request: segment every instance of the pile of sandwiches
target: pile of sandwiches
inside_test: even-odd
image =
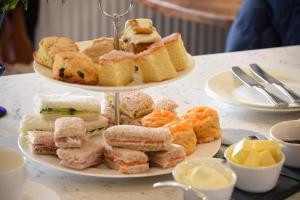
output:
[[[209,107],[198,106],[188,110],[183,116],[178,116],[176,112],[177,104],[172,100],[165,98],[160,98],[155,101],[147,94],[141,91],[131,91],[120,94],[121,125],[115,125],[114,112],[114,96],[110,94],[105,94],[101,105],[96,97],[65,94],[43,95],[35,95],[34,100],[34,106],[35,114],[25,115],[21,123],[21,131],[33,154],[54,155],[60,159],[60,165],[70,168],[80,170],[95,166],[104,162],[108,168],[117,170],[122,174],[145,173],[151,166],[163,168],[173,167],[195,151],[197,143],[209,142],[219,138],[221,134],[217,112]]]

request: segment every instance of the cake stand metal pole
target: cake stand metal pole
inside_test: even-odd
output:
[[[119,92],[115,92],[114,105],[115,103],[115,121],[117,125],[120,125],[120,111],[119,107],[120,101],[119,94],[120,94]]]
[[[119,42],[120,32],[120,20],[121,16],[115,13],[113,15],[113,20],[114,36],[114,49],[119,50],[120,50]]]
[[[122,17],[128,14],[134,3],[134,0],[130,0],[130,2],[129,6],[127,10],[121,14],[116,13],[110,14],[106,12],[103,8],[102,4],[102,0],[98,0],[100,9],[104,15],[110,18],[112,18],[113,23],[114,35],[114,49],[119,50],[120,50],[119,40],[120,36],[120,21]],[[120,101],[119,96],[120,93],[119,92],[115,92],[115,98],[114,102],[115,106],[115,121],[118,126],[120,123],[120,116],[119,105]]]

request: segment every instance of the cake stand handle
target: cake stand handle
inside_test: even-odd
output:
[[[103,9],[102,2],[102,0],[98,0],[99,4],[99,7],[103,14],[108,17],[112,18],[113,22],[114,32],[114,49],[119,50],[120,50],[119,42],[120,30],[120,19],[124,16],[128,14],[130,9],[133,7],[134,1],[135,0],[130,0],[130,3],[128,9],[124,12],[122,14],[116,13],[111,14],[107,12]]]
[[[120,111],[119,106],[120,102],[119,95],[120,93],[119,92],[115,92],[115,97],[114,99],[115,103],[114,101],[115,107],[115,119],[116,125],[120,125]]]
[[[114,37],[114,49],[119,50],[120,50],[119,42],[120,32],[120,22],[121,16],[118,14],[114,13],[113,16],[113,21]]]

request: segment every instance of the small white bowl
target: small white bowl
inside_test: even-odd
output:
[[[300,140],[300,120],[293,120],[289,121],[286,121],[278,123],[271,127],[270,132],[270,134],[271,138],[279,142],[284,153],[286,157],[285,164],[286,165],[291,167],[300,168],[300,161],[299,157],[300,153],[300,144],[296,144],[285,142],[286,141],[296,140]]]
[[[237,180],[236,187],[242,190],[249,192],[253,192],[257,193],[266,192],[272,189],[276,186],[282,167],[285,159],[285,157],[283,153],[281,153],[281,161],[273,165],[264,167],[247,167],[236,163],[230,160],[228,155],[231,155],[232,152],[235,145],[236,144],[234,144],[229,147],[225,150],[224,157],[226,158],[227,162],[230,167],[237,175]]]
[[[194,188],[193,186],[194,189],[199,191],[206,195],[208,199],[217,200],[229,200],[231,197],[235,184],[237,180],[236,174],[227,166],[222,162],[225,160],[214,158],[196,158],[194,159],[190,159],[183,162],[177,165],[174,169],[172,173],[174,178],[177,182],[182,183],[179,178],[186,168],[192,166],[204,166],[212,168],[220,172],[229,180],[229,184],[223,187],[215,188]]]

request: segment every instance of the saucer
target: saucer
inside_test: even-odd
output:
[[[30,181],[27,181],[24,187],[23,192],[23,193],[20,200],[60,200],[60,198],[57,193],[48,187],[45,186],[39,183]]]

